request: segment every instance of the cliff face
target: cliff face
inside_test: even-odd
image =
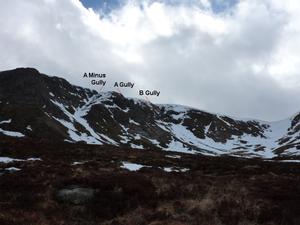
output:
[[[111,145],[134,148],[147,149],[157,149],[214,155],[230,154],[239,156],[272,158],[278,155],[298,155],[300,151],[300,113],[288,119],[272,123],[253,120],[248,121],[234,119],[227,116],[218,115],[179,105],[156,105],[142,100],[127,98],[115,92],[99,92],[72,85],[62,78],[48,76],[40,73],[36,70],[31,68],[20,68],[9,71],[0,72],[0,136],[12,136],[20,138],[30,137],[34,139],[73,142],[84,142],[88,144]]]

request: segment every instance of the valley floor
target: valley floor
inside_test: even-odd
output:
[[[299,209],[300,205],[300,163],[267,161],[262,161],[258,159],[246,159],[227,157],[210,157],[163,151],[151,150],[119,149],[115,147],[103,146],[91,146],[83,144],[50,143],[2,138],[0,142],[0,225],[142,225],[253,225],[257,224],[270,225],[300,225]]]

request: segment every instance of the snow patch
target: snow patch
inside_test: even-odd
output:
[[[169,167],[165,167],[162,169],[166,172],[186,172],[190,170],[191,169],[185,168],[179,168]]]
[[[40,158],[33,158],[23,159],[19,159],[8,157],[0,157],[0,163],[8,163],[17,162],[32,161],[42,161],[42,159]]]
[[[5,168],[5,170],[10,171],[20,171],[21,169],[14,167],[8,167],[10,168]]]
[[[122,164],[121,168],[124,168],[130,171],[137,171],[144,167],[148,167],[150,166],[146,166],[141,164],[126,162],[122,162]]]
[[[4,124],[11,123],[12,120],[10,119],[2,121],[1,120],[0,124]]]
[[[130,118],[129,123],[130,123],[134,124],[138,126],[140,126],[140,124],[131,119]]]
[[[180,159],[182,157],[179,155],[165,155],[165,157],[170,158],[176,159]]]
[[[71,164],[72,165],[82,165],[88,162],[89,161],[84,161],[78,162],[76,161]]]
[[[10,163],[16,161],[23,161],[23,160],[11,158],[9,157],[0,157],[0,163]]]
[[[25,135],[19,132],[11,131],[4,130],[0,128],[0,133],[2,133],[7,136],[16,137],[24,137]]]
[[[143,149],[144,147],[141,145],[137,145],[132,143],[130,144],[131,148],[139,149]]]
[[[300,160],[279,160],[279,162],[289,162],[296,163],[300,163]]]

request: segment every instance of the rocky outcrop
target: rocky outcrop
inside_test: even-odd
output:
[[[20,68],[15,70],[0,72],[0,136],[11,136],[21,138],[30,138],[42,140],[73,142],[83,142],[88,144],[111,145],[129,148],[152,149],[157,149],[214,155],[228,154],[249,157],[259,157],[270,158],[280,155],[299,155],[300,135],[299,114],[285,120],[271,123],[252,120],[240,120],[221,115],[206,112],[188,107],[176,105],[157,105],[138,99],[127,98],[116,92],[99,92],[73,85],[61,78],[48,76],[40,73],[36,70],[31,68]]]

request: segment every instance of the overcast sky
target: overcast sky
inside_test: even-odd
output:
[[[186,1],[168,0],[121,1],[115,0],[102,1],[80,0],[11,0],[0,2],[0,71],[20,67],[34,67],[46,74],[64,77],[73,84],[89,86],[88,81],[82,78],[84,72],[107,73],[109,85],[104,90],[112,90],[113,81],[128,81],[135,82],[135,89],[122,91],[125,96],[138,97],[138,89],[160,90],[160,97],[149,97],[154,103],[168,103],[188,105],[207,111],[239,117],[256,118],[266,120],[274,120],[286,118],[300,110],[300,5],[298,0],[229,0],[190,0]]]

